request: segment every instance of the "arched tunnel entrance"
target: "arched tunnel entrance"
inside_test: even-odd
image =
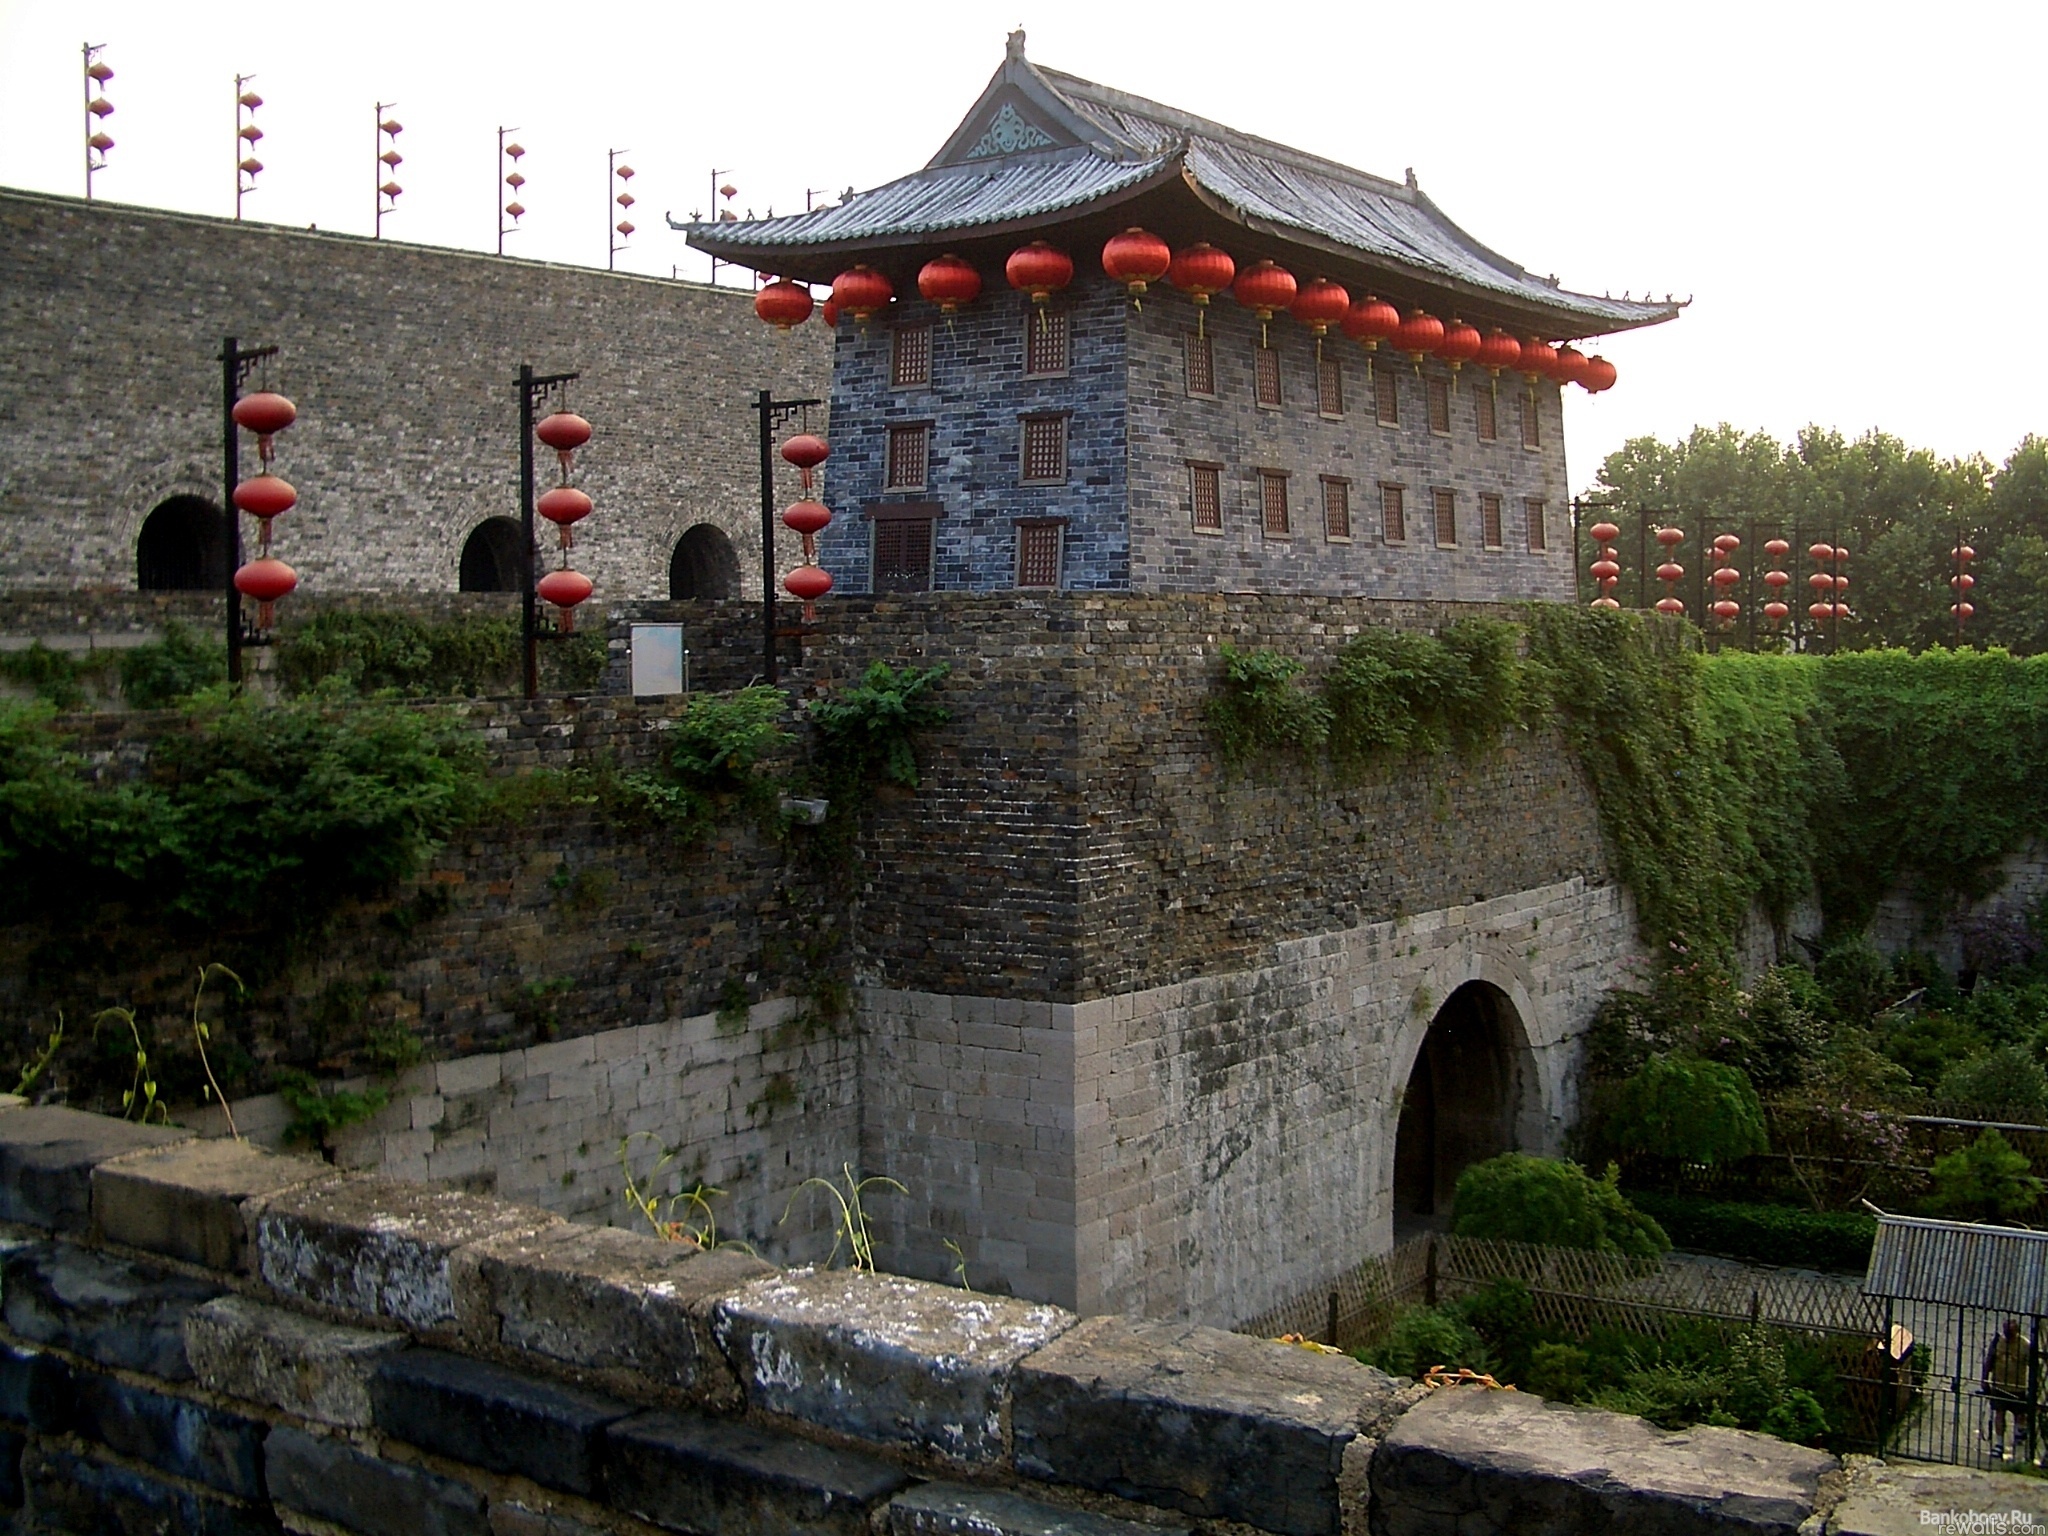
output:
[[[1393,1213],[1397,1234],[1438,1225],[1449,1215],[1458,1175],[1469,1165],[1514,1149],[1519,1092],[1519,1049],[1524,1033],[1513,1003],[1503,991],[1485,982],[1473,981],[1458,988],[1439,1009],[1418,1052],[1404,1093],[1396,1138],[1393,1189]]]

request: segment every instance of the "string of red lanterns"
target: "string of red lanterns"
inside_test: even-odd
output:
[[[559,629],[563,635],[574,633],[574,609],[590,597],[595,587],[591,580],[568,565],[568,552],[573,546],[572,526],[594,510],[590,496],[568,484],[575,450],[589,442],[594,432],[590,423],[579,415],[559,408],[534,426],[535,437],[557,453],[561,479],[558,485],[542,495],[533,506],[537,513],[558,526],[561,565],[538,580],[536,594],[560,610]]]
[[[257,629],[267,631],[275,625],[275,603],[295,590],[299,580],[293,568],[272,554],[273,521],[297,503],[296,489],[272,471],[275,436],[295,423],[296,406],[285,396],[268,390],[245,396],[235,402],[231,417],[239,428],[257,435],[261,473],[234,486],[230,499],[239,512],[256,517],[260,526],[258,555],[238,568],[232,580],[237,592],[258,602]]]
[[[1764,546],[1765,552],[1775,566],[1764,573],[1763,578],[1771,597],[1763,606],[1763,612],[1775,631],[1781,628],[1791,609],[1784,599],[1784,590],[1791,581],[1791,576],[1774,563],[1782,561],[1791,549],[1790,543],[1782,538],[1771,538]]]
[[[1951,550],[1951,559],[1955,569],[1950,579],[1950,585],[1956,600],[1950,607],[1956,623],[1957,644],[1960,648],[1963,624],[1974,615],[1975,607],[1967,598],[1976,583],[1976,579],[1967,568],[1976,555],[1976,551],[1970,545],[1960,542]]]
[[[1619,527],[1610,521],[1603,521],[1593,525],[1589,532],[1599,549],[1599,556],[1590,567],[1590,573],[1601,588],[1601,594],[1592,601],[1591,608],[1603,610],[1616,610],[1621,605],[1611,594],[1619,580],[1621,568],[1616,557],[1615,543],[1620,533]]]
[[[825,440],[807,432],[794,435],[781,444],[781,456],[799,470],[805,497],[784,510],[780,520],[803,538],[803,562],[784,576],[782,586],[803,603],[804,622],[815,622],[815,602],[831,590],[834,580],[816,561],[816,538],[832,520],[830,509],[810,496],[814,471],[830,454]]]
[[[1655,573],[1658,580],[1665,586],[1665,595],[1654,605],[1657,612],[1670,616],[1683,615],[1686,605],[1676,594],[1677,583],[1684,578],[1684,567],[1673,558],[1686,537],[1681,529],[1667,526],[1658,528],[1654,535],[1663,557]]]
[[[1730,561],[1733,552],[1740,547],[1741,539],[1732,533],[1723,533],[1713,538],[1714,565],[1709,579],[1719,595],[1711,605],[1710,612],[1723,629],[1731,627],[1741,612],[1741,604],[1733,599],[1732,588],[1741,580],[1741,573]]]

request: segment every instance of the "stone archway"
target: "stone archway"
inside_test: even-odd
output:
[[[226,585],[228,559],[222,513],[217,505],[198,495],[180,494],[167,497],[149,513],[138,534],[136,548],[136,578],[139,591],[223,591]]]
[[[478,524],[465,541],[459,562],[459,590],[463,592],[517,592],[520,588],[520,560],[521,524],[507,516],[493,516]]]
[[[733,598],[739,594],[740,570],[738,556],[730,539],[724,531],[711,524],[699,524],[687,530],[676,544],[669,570],[669,595],[672,600]]]
[[[1397,1230],[1437,1224],[1448,1215],[1458,1176],[1468,1165],[1518,1148],[1526,1107],[1522,1101],[1536,1087],[1529,1079],[1527,1031],[1513,1000],[1500,987],[1476,979],[1459,986],[1436,1012],[1416,1052],[1403,1096],[1395,1138],[1392,1211]]]

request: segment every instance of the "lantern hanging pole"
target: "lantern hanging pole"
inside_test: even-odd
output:
[[[806,408],[822,404],[821,399],[776,400],[771,390],[760,389],[751,405],[759,415],[759,448],[761,505],[763,604],[763,679],[770,687],[778,683],[775,616],[776,564],[774,553],[775,506],[773,456],[775,428]]]
[[[547,390],[579,378],[578,372],[541,376],[535,374],[530,364],[521,364],[515,387],[518,395],[520,486],[522,537],[520,552],[524,694],[529,701],[538,695],[538,620],[536,602],[536,568],[534,470],[533,452],[535,399]]]
[[[711,192],[709,220],[714,223],[720,222],[719,202],[722,177],[730,174],[733,168],[712,168],[709,178]],[[710,258],[710,283],[715,287],[718,283],[718,271],[724,263],[713,254]]]
[[[100,134],[98,122],[113,111],[112,105],[95,96],[96,87],[114,76],[111,69],[95,60],[107,45],[82,44],[82,74],[84,90],[84,133],[85,197],[89,203],[93,196],[93,175],[105,166],[105,151],[113,146],[110,139],[103,140],[104,149],[93,142]]]
[[[233,686],[243,681],[241,603],[234,576],[241,563],[240,516],[233,497],[239,480],[239,428],[233,415],[243,382],[256,363],[279,352],[275,345],[241,350],[235,337],[224,337],[219,358],[222,364],[223,489],[222,507],[225,560],[225,631],[228,679]]]

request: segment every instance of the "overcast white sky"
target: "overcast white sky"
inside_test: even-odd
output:
[[[231,5],[212,0],[0,0],[0,184],[72,194],[82,191],[80,43],[108,43],[115,150],[95,189],[105,199],[214,214],[232,212],[233,74],[255,73],[266,166],[250,217],[367,233],[373,208],[374,102],[397,100],[405,192],[387,237],[488,250],[494,242],[496,128],[518,127],[529,212],[507,253],[602,266],[609,218],[606,150],[630,149],[638,232],[622,267],[700,277],[705,268],[661,218],[708,207],[714,165],[741,189],[738,210],[801,209],[806,188],[869,187],[919,167],[936,149],[1000,62],[1006,30],[1022,21],[1033,59],[1392,177],[1413,165],[1424,189],[1480,240],[1576,289],[1696,295],[1680,321],[1604,344],[1622,382],[1597,400],[1567,390],[1574,488],[1625,438],[1723,420],[1788,436],[1810,420],[1854,433],[1875,424],[1943,453],[2004,457],[2028,430],[2048,431],[2037,360],[2047,355],[2042,73],[2048,5],[1836,3],[1797,0],[1680,5],[1478,0],[1398,6],[1114,6],[1094,0],[722,7],[419,0],[410,6]]]

